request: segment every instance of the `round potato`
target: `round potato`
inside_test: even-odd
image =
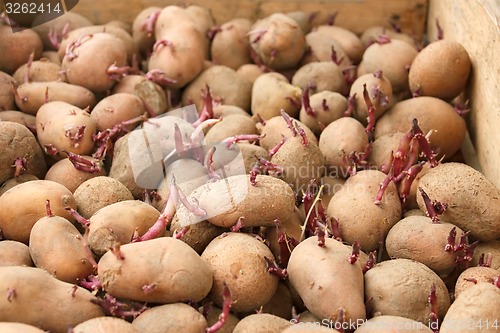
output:
[[[179,332],[194,333],[203,333],[207,327],[207,322],[201,313],[200,313],[190,305],[182,303],[174,303],[172,304],[167,304],[154,307],[145,311],[132,321],[132,325],[138,332],[159,333],[175,333]]]

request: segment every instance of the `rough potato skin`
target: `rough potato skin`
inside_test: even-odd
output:
[[[493,326],[494,323],[498,323],[498,310],[500,307],[500,289],[494,285],[489,283],[480,283],[467,289],[453,302],[446,314],[440,328],[440,333],[491,332],[498,332],[498,326]],[[474,323],[473,331],[467,324]],[[482,329],[479,328],[479,323],[482,323]],[[458,325],[465,322],[466,324],[462,326]]]
[[[0,331],[4,333],[18,333],[22,332],[23,333],[44,333],[46,332],[34,326],[21,323],[15,323],[3,322],[1,323],[0,324]]]
[[[275,293],[269,302],[266,303],[262,308],[262,313],[267,313],[287,320],[288,321],[292,318],[293,306],[293,300],[290,291],[288,287],[284,282],[280,282]]]
[[[98,255],[102,255],[115,246],[129,243],[136,230],[139,235],[143,235],[158,219],[160,214],[155,208],[148,204],[138,200],[127,200],[114,203],[100,209],[90,218],[89,235],[88,234],[89,245],[93,252]],[[160,236],[165,235],[162,232]]]
[[[261,135],[260,146],[264,148],[269,151],[270,150],[283,140],[283,136],[288,137],[292,136],[291,132],[282,116],[280,114],[279,116],[275,116],[267,120],[265,125],[257,124],[259,130]],[[294,120],[295,123],[305,131],[307,138],[309,142],[314,142],[318,145],[318,140],[312,131],[304,124],[297,120]]]
[[[339,308],[343,308],[345,312],[345,320],[355,322],[366,318],[363,294],[363,274],[359,261],[352,265],[347,261],[353,249],[331,238],[326,238],[324,247],[317,246],[318,237],[310,237],[301,242],[292,252],[287,268],[290,282],[300,295],[309,311],[319,318],[337,321]],[[324,303],[317,300],[325,300]]]
[[[15,176],[15,168],[12,166],[17,158],[26,158],[27,169],[26,172],[39,178],[43,178],[47,170],[42,151],[34,135],[23,125],[14,122],[4,121],[0,121],[0,147],[2,147],[2,156],[0,159],[0,184]]]
[[[10,110],[11,111],[0,111],[0,121],[9,121],[18,123],[23,125],[27,127],[31,131],[35,134],[36,132],[36,119],[33,115],[29,115],[23,112]],[[1,110],[1,105],[0,108]]]
[[[15,104],[14,95],[12,91],[12,84],[16,82],[14,78],[6,73],[0,71],[0,111],[11,110],[15,110]]]
[[[225,324],[216,332],[223,333],[233,333],[234,329],[240,320],[234,314],[230,313],[226,320]],[[207,322],[209,327],[213,325],[217,322],[218,322],[220,314],[223,313],[221,309],[214,306],[211,306],[207,318],[206,316]]]
[[[120,318],[110,317],[98,317],[86,321],[77,325],[77,326],[73,328],[73,333],[109,333],[113,332],[130,333],[139,333],[140,331],[136,330],[132,325],[132,324]]]
[[[267,303],[272,297],[276,291],[278,283],[278,278],[267,271],[267,266],[264,257],[273,258],[272,252],[260,241],[248,234],[247,233],[226,233],[214,239],[206,248],[201,257],[211,268],[214,278],[214,283],[209,295],[210,299],[218,306],[221,307],[223,302],[223,285],[225,281],[231,293],[232,305],[232,311],[237,312],[247,312],[255,310]]]
[[[15,70],[28,61],[30,54],[34,51],[34,59],[37,60],[40,56],[43,50],[42,42],[39,36],[35,32],[30,29],[26,29],[14,33],[11,27],[7,25],[0,26],[0,50],[4,50],[2,58],[0,58],[0,70],[8,74],[13,74]]]
[[[455,285],[454,294],[456,300],[462,292],[479,283],[494,283],[496,278],[498,278],[500,275],[498,271],[490,267],[477,266],[479,267],[471,267],[462,272],[459,277]]]
[[[289,321],[274,315],[265,313],[260,313],[247,316],[239,321],[234,330],[233,333],[260,333],[275,332],[279,332],[291,325]]]
[[[441,320],[450,306],[450,299],[447,288],[442,280],[431,270],[423,264],[407,259],[394,259],[379,263],[365,273],[365,299],[373,299],[372,304],[374,313],[379,312],[383,315],[389,315],[400,316],[414,320],[422,323],[428,326],[429,322],[430,305],[428,301],[428,297],[433,283],[436,287],[436,291],[439,319]]]
[[[491,253],[492,258],[492,262],[490,267],[500,271],[500,240],[494,240],[486,242],[479,242],[475,249],[471,264],[476,267],[479,263],[479,259],[482,253],[486,254]]]
[[[268,160],[269,156],[269,152],[261,146],[245,142],[239,142],[234,145],[227,148],[226,144],[217,145],[216,150],[213,156],[213,163],[214,171],[223,168],[226,177],[245,173],[249,174],[253,167],[257,161],[257,156]],[[240,153],[243,160],[244,168],[239,158],[235,159]]]
[[[341,69],[338,65],[331,61],[326,61],[322,62],[311,62],[299,68],[292,78],[292,84],[299,87],[303,90],[312,85],[316,86],[315,92],[319,92],[326,91],[342,93],[346,92],[346,83]]]
[[[26,266],[33,267],[34,265],[32,259],[30,255],[29,248],[27,245],[20,242],[7,240],[0,241],[0,267],[9,266]]]
[[[10,209],[0,209],[0,227],[6,239],[16,240],[28,244],[30,232],[33,226],[38,220],[46,215],[45,203],[49,199],[51,204],[51,209],[54,215],[61,216],[71,221],[75,221],[64,208],[69,207],[76,209],[76,204],[73,196],[71,192],[63,186],[58,183],[46,180],[36,180],[20,184],[0,196],[0,207],[10,207]],[[20,201],[30,204],[19,205]]]
[[[100,131],[104,131],[110,129],[124,121],[126,121],[140,116],[146,113],[143,102],[140,98],[134,95],[126,93],[116,93],[101,100],[93,109],[90,116],[96,122],[97,130]],[[129,131],[135,128],[138,124],[132,124],[125,127]]]
[[[456,266],[455,260],[458,253],[444,251],[445,247],[448,243],[447,239],[451,231],[455,226],[448,223],[433,223],[430,218],[423,216],[411,216],[403,219],[396,223],[391,229],[387,235],[385,242],[387,253],[392,258],[402,258],[415,260],[424,264],[442,277],[446,276],[454,270]],[[463,231],[458,228],[456,229],[457,236],[455,242],[458,246]]]
[[[209,243],[216,237],[223,233],[225,229],[217,226],[205,220],[197,223],[191,224],[188,231],[182,236],[181,240],[190,246],[199,254],[201,254]],[[178,210],[171,224],[170,229],[170,234],[172,237],[174,233],[182,230],[183,226],[181,221],[182,217],[178,217],[187,211],[179,209]]]
[[[224,179],[206,184],[196,190],[201,192],[198,198],[199,206],[208,213],[208,221],[218,226],[228,228],[236,224],[237,220],[244,215],[245,219],[244,227],[257,226],[274,226],[274,220],[277,219],[283,220],[293,213],[295,205],[295,197],[293,191],[284,181],[270,176],[262,175],[257,176],[255,186],[251,184],[249,175],[238,175],[229,177]]]
[[[466,125],[464,120],[454,109],[451,105],[439,99],[433,97],[424,96],[415,98],[404,100],[395,104],[382,115],[377,121],[374,134],[376,139],[383,135],[395,132],[401,132],[405,133],[411,129],[413,119],[417,119],[420,127],[425,134],[432,130],[434,130],[430,137],[431,148],[439,152],[437,158],[451,156],[458,151],[464,140],[466,132]]]
[[[0,291],[14,290],[14,295],[9,299],[5,297],[0,297],[0,322],[13,321],[36,326],[43,330],[55,333],[66,333],[68,328],[90,319],[104,315],[100,307],[90,301],[96,298],[88,291],[75,285],[58,280],[42,269],[29,267],[14,266],[12,267],[0,267]]]
[[[376,316],[367,321],[364,325],[360,326],[356,331],[356,333],[385,333],[389,332],[388,329],[392,333],[432,333],[432,330],[428,326],[421,323],[408,318],[397,316],[383,315],[379,315],[381,316]]]
[[[381,136],[372,142],[371,149],[371,153],[368,160],[371,165],[377,168],[377,170],[381,170],[382,166],[387,165],[387,163],[390,159],[392,154],[396,152],[399,146],[401,139],[405,133],[397,132],[386,134]]]
[[[98,176],[82,183],[73,193],[80,215],[88,219],[96,212],[100,209],[114,203],[127,200],[133,200],[133,197],[130,191],[120,182],[110,177],[102,176]]]
[[[387,187],[383,196],[380,205],[376,205],[374,201],[379,189],[381,182],[385,179],[386,175],[380,171],[374,170],[364,170],[358,172],[347,180],[340,191],[335,194],[331,200],[327,209],[328,216],[333,217],[340,222],[340,230],[343,240],[351,244],[358,240],[362,250],[368,253],[379,248],[379,242],[384,242],[385,237],[393,225],[400,220],[402,212],[402,208],[398,193],[394,184],[392,183]]]
[[[205,136],[205,141],[209,144],[216,144],[221,142],[225,139],[236,135],[247,134],[257,134],[257,130],[253,119],[245,115],[233,114],[235,115],[230,115],[224,118],[218,123],[214,125],[210,128]]]
[[[42,58],[38,61],[33,61],[29,70],[28,82],[34,82],[61,81],[65,81],[64,75],[61,74],[61,66],[57,64],[50,62],[47,58]],[[25,82],[25,76],[28,72],[28,65],[24,64],[16,70],[16,72],[12,75],[15,80],[19,83]]]
[[[420,178],[419,185],[428,195],[431,199],[448,204],[448,207],[442,216],[442,219],[459,227],[464,231],[470,231],[471,236],[480,241],[488,241],[500,238],[500,191],[479,172],[471,167],[461,163],[454,163],[443,163],[429,170]],[[417,195],[417,201],[420,208],[425,209],[422,197]]]
[[[169,237],[163,237],[155,239],[136,243],[125,244],[120,248],[125,259],[119,259],[110,250],[99,260],[98,275],[105,291],[116,297],[145,302],[158,303],[170,303],[190,301],[197,302],[203,299],[210,291],[213,279],[210,266],[204,262],[194,250],[182,241]]]
[[[418,53],[413,62],[409,72],[409,83],[411,91],[416,92],[423,96],[433,96],[445,100],[450,100],[457,96],[465,88],[471,69],[471,61],[466,50],[460,43],[446,39],[436,41],[430,44]]]
[[[310,96],[310,105],[315,115],[308,114],[303,105],[300,111],[299,120],[312,130],[315,134],[319,136],[323,129],[332,122],[342,117],[348,106],[348,102],[346,98],[339,93],[328,91],[321,91]],[[326,106],[326,109],[323,107]]]
[[[138,332],[159,333],[175,333],[179,332],[194,333],[204,333],[207,326],[207,322],[201,313],[197,311],[190,305],[182,303],[175,303],[171,304],[167,304],[154,307],[147,310],[133,320],[132,325]]]

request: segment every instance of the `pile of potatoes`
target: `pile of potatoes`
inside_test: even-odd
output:
[[[131,24],[115,21],[99,26],[72,12],[42,25],[15,33],[4,20],[0,27],[0,125],[0,332],[145,332],[439,332],[491,332],[499,330],[500,306],[500,190],[474,169],[464,164],[460,149],[466,135],[464,91],[472,66],[465,48],[445,38],[423,46],[407,34],[384,27],[372,27],[359,36],[338,26],[311,21],[307,12],[277,13],[254,22],[240,17],[216,26],[209,9],[193,5],[144,8]],[[190,104],[196,106],[194,117],[185,112]],[[147,138],[149,143],[140,145],[137,138]]]

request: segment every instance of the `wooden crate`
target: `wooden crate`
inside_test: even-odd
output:
[[[336,24],[359,33],[369,26],[376,25],[387,25],[389,20],[397,22],[405,31],[413,33],[419,39],[423,37],[427,31],[429,40],[434,40],[436,35],[435,19],[438,19],[446,38],[460,42],[467,50],[472,60],[473,70],[466,92],[471,101],[471,111],[468,116],[470,137],[478,155],[472,156],[472,146],[465,144],[464,149],[468,162],[475,167],[482,170],[487,177],[500,188],[500,62],[496,59],[500,59],[500,0],[318,0],[314,1],[298,0],[191,0],[187,2],[210,8],[218,24],[236,17],[244,17],[255,19],[266,16],[274,12],[283,12],[299,10],[311,13],[318,12],[315,23],[325,22],[328,16],[338,11]],[[127,1],[105,0],[96,1],[90,0],[80,0],[74,11],[83,14],[98,24],[117,19],[132,22],[136,13],[149,6],[158,6],[162,7],[181,2],[169,0],[131,0]]]

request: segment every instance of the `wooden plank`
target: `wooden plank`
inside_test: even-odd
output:
[[[473,68],[466,92],[471,102],[471,111],[468,117],[469,123],[469,130],[477,155],[482,170],[488,179],[494,183],[500,188],[500,68],[498,60],[500,56],[500,2],[496,0],[469,0],[465,1],[447,0],[431,0],[429,6],[428,31],[430,40],[435,39],[436,33],[435,22],[437,18],[444,31],[445,38],[460,42],[467,50],[471,59]]]
[[[239,1],[229,0],[190,0],[189,3],[210,8],[217,23],[222,23],[237,17],[246,17],[254,20],[268,15],[275,12],[284,12],[300,10],[310,13],[317,12],[317,16],[314,21],[316,23],[325,22],[328,16],[338,11],[337,24],[359,33],[368,27],[374,25],[386,25],[390,19],[397,21],[405,31],[414,33],[417,38],[421,38],[424,32],[427,6],[427,0],[323,0],[315,1],[293,0],[243,0]],[[87,17],[94,22],[98,24],[118,19],[128,22],[132,22],[136,14],[141,10],[150,6],[158,6],[163,7],[174,4],[180,4],[179,0],[131,0],[127,1],[105,0],[96,1],[92,0],[80,0],[78,5],[72,10]]]

